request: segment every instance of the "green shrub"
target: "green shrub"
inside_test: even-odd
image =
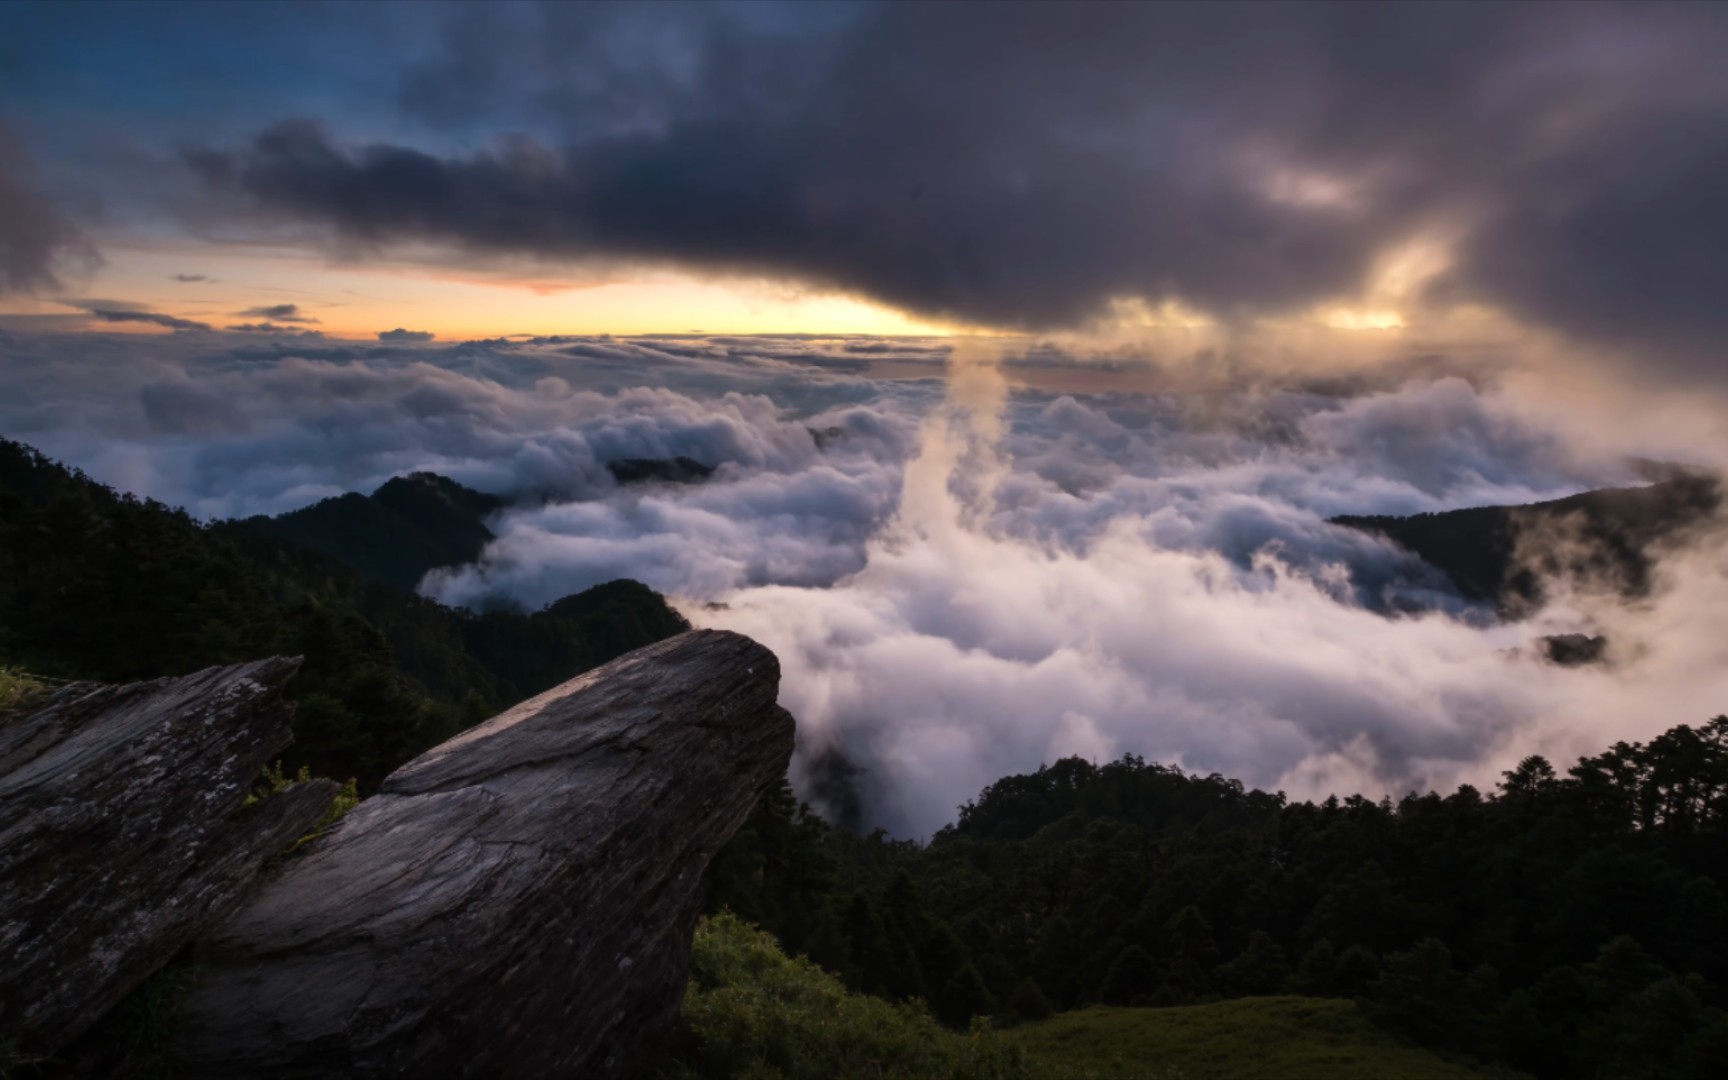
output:
[[[1005,1080],[1021,1076],[1017,1051],[991,1030],[987,1018],[975,1019],[969,1035],[944,1029],[919,1000],[904,1004],[848,992],[839,980],[802,957],[792,958],[782,952],[772,936],[745,923],[728,911],[704,919],[696,932],[690,983],[673,1040],[655,1072],[662,1080],[686,1080],[690,1078],[747,1077],[757,1080],[840,1080],[869,1077],[910,1077],[958,1080]]]
[[[294,775],[286,774],[281,761],[264,767],[253,789],[246,798],[247,805],[270,798],[293,785],[310,781],[312,777],[309,767],[302,765]],[[302,836],[295,841],[294,848],[320,835],[335,824],[361,802],[356,779],[349,778],[334,797],[323,816]]]

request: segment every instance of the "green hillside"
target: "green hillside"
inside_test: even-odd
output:
[[[1490,1073],[1447,1062],[1428,1051],[1400,1042],[1367,1021],[1353,1002],[1342,1000],[1283,996],[1240,999],[1204,1005],[1164,1008],[1090,1007],[1013,1029],[1005,1037],[1022,1051],[1028,1080],[1354,1080],[1465,1080],[1487,1076],[1516,1076],[1509,1072]]]

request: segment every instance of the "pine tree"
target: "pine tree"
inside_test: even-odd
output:
[[[1165,976],[1160,996],[1174,1002],[1186,1002],[1198,1000],[1210,991],[1209,972],[1215,964],[1217,951],[1209,921],[1197,907],[1190,905],[1180,910],[1171,919],[1168,930],[1173,948],[1174,958]]]
[[[1008,1007],[1014,1018],[1024,1021],[1035,1021],[1047,1018],[1054,1012],[1054,1007],[1032,978],[1026,977],[1018,983],[1008,1001]]]
[[[1144,948],[1136,944],[1126,946],[1109,967],[1099,991],[1100,1000],[1112,1005],[1129,1005],[1143,1003],[1158,984],[1158,971],[1156,962]]]
[[[1309,948],[1300,961],[1295,976],[1294,987],[1298,993],[1314,996],[1333,996],[1337,991],[1339,979],[1339,959],[1336,951],[1328,939],[1322,938]]]
[[[1231,996],[1265,996],[1283,993],[1288,990],[1292,975],[1283,950],[1265,931],[1255,931],[1250,936],[1248,943],[1239,955],[1216,969],[1213,976],[1215,985],[1224,993]]]

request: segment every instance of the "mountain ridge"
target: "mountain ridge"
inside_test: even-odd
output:
[[[333,557],[367,578],[413,592],[426,573],[434,569],[473,562],[496,536],[484,522],[506,505],[505,500],[466,487],[435,472],[417,471],[388,480],[369,495],[352,492],[319,501],[313,505],[272,517],[260,515],[229,523],[231,528],[250,529]]]
[[[290,692],[297,704],[296,741],[285,759],[324,775],[358,778],[364,790],[415,753],[493,713],[632,649],[689,629],[688,623],[647,585],[625,579],[602,584],[533,612],[455,609],[362,574],[343,561],[244,521],[201,524],[183,510],[118,492],[19,443],[0,438],[0,664],[16,664],[44,676],[116,682],[183,674],[214,664],[235,663],[269,655],[303,655],[306,661]]]
[[[1601,583],[1632,598],[1648,594],[1655,558],[1663,548],[1712,516],[1721,506],[1720,481],[1714,473],[1694,471],[1641,487],[1595,489],[1559,499],[1520,505],[1485,506],[1410,515],[1340,515],[1328,519],[1330,523],[1385,537],[1445,574],[1463,598],[1492,602],[1502,615],[1517,617],[1533,609],[1545,597],[1544,580],[1563,579]]]

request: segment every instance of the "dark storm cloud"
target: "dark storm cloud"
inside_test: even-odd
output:
[[[432,341],[436,335],[432,332],[410,330],[399,327],[388,331],[378,332],[377,337],[382,342],[405,343],[423,343]]]
[[[112,309],[99,307],[86,308],[90,315],[103,322],[150,324],[177,331],[208,332],[214,330],[210,324],[150,311]]]
[[[1509,190],[1488,224],[1473,234],[1449,287],[1495,299],[1546,323],[1613,344],[1658,349],[1668,361],[1700,375],[1722,374],[1728,319],[1728,203],[1728,110],[1719,99],[1702,106],[1694,103],[1613,132],[1596,143],[1574,147],[1535,168],[1525,184]]]
[[[320,321],[316,318],[302,313],[296,303],[284,303],[257,307],[234,313],[239,316],[257,318],[285,323],[316,323]]]
[[[283,325],[267,322],[229,325],[225,329],[231,332],[284,335],[298,337],[307,337],[318,338],[323,336],[322,332],[294,326]]]
[[[542,136],[515,135],[489,151],[449,155],[396,144],[353,145],[310,120],[273,125],[243,150],[188,155],[205,180],[264,213],[326,225],[350,245],[422,240],[563,259],[653,259],[713,270],[781,273],[872,295],[917,311],[1015,327],[1075,324],[1120,297],[1177,298],[1223,317],[1299,307],[1356,291],[1387,246],[1441,224],[1463,234],[1444,296],[1491,303],[1587,337],[1672,345],[1728,330],[1728,306],[1715,302],[1728,282],[1728,215],[1714,196],[1728,179],[1728,84],[1713,74],[1728,33],[1723,9],[1703,6],[1284,5],[881,6],[798,24],[788,9],[753,9],[755,20],[688,13],[644,22],[556,7],[453,36],[442,61],[413,69],[403,99],[421,119],[461,125],[470,143],[516,116],[537,117]],[[615,55],[595,67],[550,62],[603,45]]]
[[[1298,303],[1353,286],[1374,249],[1376,214],[1319,213],[1282,205],[1227,165],[1241,138],[1216,130],[1225,106],[1202,103],[1236,76],[1182,59],[1192,45],[1220,47],[1244,19],[1186,10],[1016,8],[1008,15],[932,8],[888,8],[794,48],[735,27],[713,30],[681,83],[668,73],[649,98],[660,103],[661,121],[556,148],[522,137],[491,153],[443,158],[402,146],[345,147],[313,123],[272,127],[240,154],[200,153],[191,158],[206,178],[280,212],[326,222],[347,238],[367,243],[417,237],[550,255],[660,258],[714,268],[777,271],[857,290],[918,310],[1006,324],[1056,324],[1081,319],[1113,295],[1176,292],[1213,309]],[[472,52],[451,60],[476,82]],[[508,75],[493,72],[491,93],[507,94]],[[1267,23],[1289,23],[1270,8]],[[1290,29],[1268,25],[1258,38]]]
[[[98,257],[72,222],[38,184],[32,164],[21,142],[0,122],[0,295],[59,288],[61,272],[68,261],[92,266]]]

